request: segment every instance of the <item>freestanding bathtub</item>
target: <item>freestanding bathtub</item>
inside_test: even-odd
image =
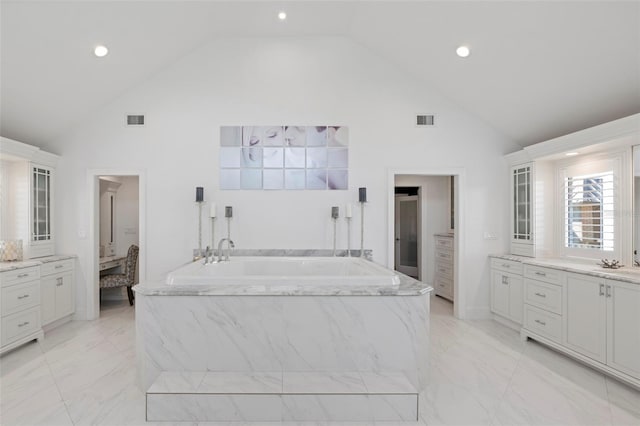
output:
[[[415,421],[419,415],[427,382],[429,305],[430,286],[361,258],[232,257],[229,262],[205,265],[203,261],[188,264],[170,273],[163,281],[136,285],[136,326],[138,371],[140,384],[147,393],[147,420],[157,421]]]

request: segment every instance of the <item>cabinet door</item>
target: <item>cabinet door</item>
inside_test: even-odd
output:
[[[509,317],[509,277],[505,274],[495,270],[492,270],[491,274],[492,278],[491,283],[491,308],[492,312],[505,317]]]
[[[523,324],[524,293],[524,279],[520,276],[508,275],[509,299],[509,318],[519,324]]]
[[[606,313],[605,280],[576,274],[568,273],[565,289],[566,293],[564,300],[565,307],[564,312],[564,345],[580,353],[593,359],[604,363],[606,359]]]
[[[530,242],[532,239],[532,208],[531,203],[532,199],[531,194],[531,165],[527,165],[519,166],[512,169],[512,197],[512,216],[513,225],[512,232],[512,240],[518,242]]]
[[[607,364],[630,375],[640,379],[640,286],[607,280],[607,338],[608,342],[607,349]]]
[[[74,312],[73,293],[73,273],[67,273],[65,274],[61,274],[56,277],[55,290],[55,317],[58,319]]]
[[[41,309],[41,320],[43,326],[57,319],[55,311],[56,307],[56,281],[55,276],[47,276],[41,278],[41,299],[40,303]]]

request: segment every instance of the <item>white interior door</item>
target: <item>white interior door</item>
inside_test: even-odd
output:
[[[419,211],[419,195],[413,195],[409,196],[395,196],[395,270],[416,278],[419,277],[418,260],[418,249],[420,241],[420,236],[418,231]]]

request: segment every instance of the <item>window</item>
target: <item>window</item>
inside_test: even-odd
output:
[[[619,172],[619,159],[610,158],[584,163],[575,163],[560,169],[562,182],[561,198],[562,214],[561,239],[561,251],[568,256],[591,258],[619,258],[620,252],[620,244],[616,237],[620,232],[616,214],[619,209],[617,177]]]
[[[603,174],[587,176],[565,177],[565,209],[566,215],[564,237],[565,235],[565,247],[570,248],[597,249],[604,251],[614,251],[614,203],[613,172],[609,171]]]

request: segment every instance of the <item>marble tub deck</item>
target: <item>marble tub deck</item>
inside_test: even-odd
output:
[[[640,425],[640,393],[616,381],[532,341],[521,342],[518,333],[491,320],[475,321],[461,321],[452,317],[452,304],[437,297],[432,297],[430,348],[430,382],[427,389],[428,404],[420,422],[401,423],[407,425]],[[134,309],[125,301],[120,305],[112,305],[102,311],[100,319],[93,321],[73,321],[49,332],[41,343],[34,342],[5,355],[0,360],[0,425],[128,425],[169,426],[171,422],[154,423],[145,421],[145,394],[136,386]],[[233,423],[179,423],[185,425],[207,424],[211,426],[352,425],[359,423],[279,423]],[[400,425],[395,422],[379,422],[375,425]]]

